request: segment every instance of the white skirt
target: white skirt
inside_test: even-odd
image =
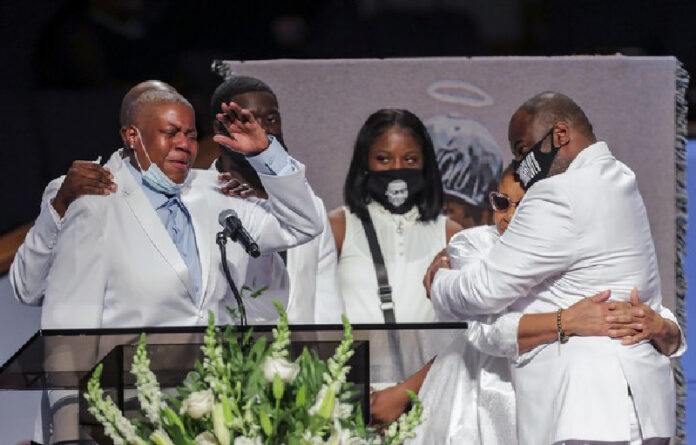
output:
[[[415,430],[416,437],[405,442],[406,445],[428,445],[437,444],[458,445],[465,444],[478,445],[517,444],[516,434],[515,397],[511,381],[509,363],[506,358],[490,356],[481,352],[470,343],[463,332],[436,358],[421,388],[419,395],[424,407],[423,417],[425,422]]]

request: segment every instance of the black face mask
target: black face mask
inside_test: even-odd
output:
[[[517,175],[522,183],[524,189],[527,190],[536,182],[547,177],[554,159],[561,147],[562,146],[554,147],[552,137],[551,142],[551,149],[548,153],[544,153],[541,149],[543,143],[546,138],[553,133],[553,128],[549,132],[530,149],[521,161],[514,161],[515,170]]]
[[[378,171],[368,171],[368,176],[366,187],[371,197],[381,204],[392,213],[403,214],[412,208],[415,202],[416,196],[425,188],[425,183],[422,170],[407,168]]]

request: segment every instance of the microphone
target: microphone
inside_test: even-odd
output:
[[[245,250],[250,256],[256,258],[261,254],[257,244],[243,226],[235,211],[231,209],[227,209],[220,212],[218,219],[219,223],[224,229],[225,234],[233,241],[241,243]]]

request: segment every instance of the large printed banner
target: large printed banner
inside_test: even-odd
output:
[[[307,165],[307,173],[311,184],[330,209],[342,204],[342,189],[357,132],[369,114],[380,108],[405,108],[414,112],[433,128],[447,132],[447,125],[463,127],[471,136],[472,143],[483,143],[500,151],[505,166],[512,158],[507,140],[507,126],[512,114],[521,103],[536,93],[551,90],[569,95],[585,110],[599,139],[606,141],[614,154],[636,172],[640,189],[646,204],[660,264],[664,304],[675,309],[676,273],[675,261],[677,241],[676,216],[675,98],[678,62],[672,57],[642,58],[617,56],[603,57],[533,57],[398,59],[376,60],[328,60],[316,61],[286,60],[247,62],[228,61],[223,63],[230,72],[258,77],[269,84],[278,96],[283,120],[284,138],[292,155]]]

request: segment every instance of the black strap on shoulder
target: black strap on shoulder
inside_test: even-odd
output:
[[[381,249],[378,242],[375,228],[368,213],[365,218],[360,218],[367,238],[375,269],[378,287],[378,295],[380,299],[380,307],[384,316],[385,323],[395,323],[394,304],[392,298],[392,290],[389,281],[388,276]]]

